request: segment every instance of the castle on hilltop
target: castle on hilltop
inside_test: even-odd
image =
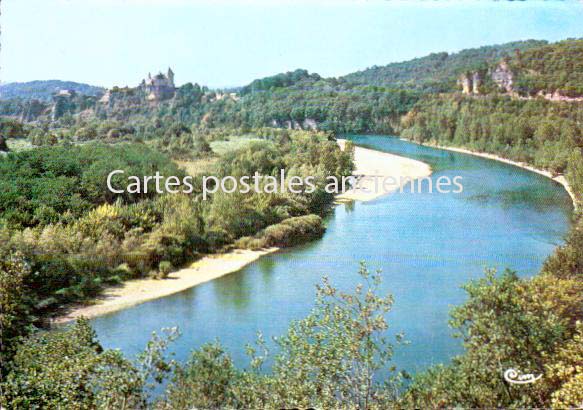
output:
[[[165,75],[161,72],[152,77],[149,72],[147,79],[144,79],[140,85],[145,91],[147,95],[147,100],[152,101],[160,101],[172,98],[174,97],[175,93],[174,74],[170,67]]]

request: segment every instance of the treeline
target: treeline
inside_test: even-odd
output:
[[[408,407],[437,407],[572,408],[580,405],[583,400],[583,343],[583,220],[579,217],[565,244],[547,259],[540,274],[534,278],[521,280],[512,271],[496,277],[491,271],[482,279],[465,286],[470,300],[453,310],[451,323],[464,342],[465,352],[449,365],[438,366],[417,377],[403,399]],[[422,143],[434,143],[488,152],[550,170],[555,173],[564,173],[581,204],[583,188],[583,108],[581,104],[551,102],[543,100],[513,100],[507,97],[472,98],[450,95],[423,98],[403,120],[403,136]],[[543,377],[535,383],[527,385],[508,385],[501,376],[510,368]]]
[[[347,75],[342,78],[349,82],[359,84],[420,90],[428,93],[449,92],[455,91],[457,77],[464,72],[485,69],[499,62],[502,58],[514,55],[517,51],[521,52],[546,45],[547,41],[527,40],[463,50],[457,53],[449,54],[445,52],[437,53],[403,62],[394,63],[383,66],[376,66]]]
[[[240,90],[241,95],[272,90],[276,88],[286,87],[294,85],[299,82],[305,80],[320,80],[321,78],[317,73],[310,74],[306,69],[298,69],[292,72],[281,73],[276,75],[263,78],[252,81],[251,83]]]
[[[54,147],[44,147],[10,154],[0,161],[0,172],[2,176],[0,183],[0,220],[7,228],[16,229],[74,222],[99,205],[120,200],[127,204],[136,203],[155,196],[155,191],[143,194],[115,194],[108,189],[106,182],[107,176],[112,170],[121,169],[129,175],[150,175],[157,171],[164,175],[175,175],[182,177],[184,173],[164,155],[149,149],[144,144],[121,144],[112,146],[103,144],[77,145],[68,144]]]
[[[400,131],[398,118],[409,111],[422,95],[457,91],[456,81],[462,73],[478,71],[482,74],[485,89],[494,89],[489,74],[502,59],[508,60],[515,79],[514,88],[523,95],[534,95],[540,91],[549,92],[558,91],[566,96],[581,96],[580,59],[582,40],[569,40],[552,44],[541,41],[530,40],[464,50],[456,54],[438,53],[404,62],[369,69],[338,78],[324,78],[302,69],[259,79],[241,88],[237,97],[210,90],[197,84],[188,83],[178,88],[174,99],[153,105],[149,104],[141,88],[115,88],[110,90],[108,103],[98,102],[95,97],[78,94],[70,96],[56,96],[51,108],[37,101],[12,100],[0,101],[0,113],[20,118],[26,121],[43,120],[53,129],[74,126],[77,122],[91,119],[121,121],[126,124],[147,126],[154,119],[166,122],[176,121],[208,127],[259,127],[272,126],[284,128],[318,129],[346,133],[396,133]]]
[[[0,158],[0,168],[4,177],[0,199],[0,324],[2,331],[0,358],[2,376],[7,374],[22,337],[29,333],[33,326],[43,326],[43,319],[56,311],[65,304],[95,295],[106,285],[144,276],[166,276],[169,270],[206,253],[228,249],[240,238],[259,235],[247,244],[251,248],[292,245],[296,241],[286,235],[297,235],[306,240],[321,236],[323,229],[321,217],[332,203],[333,196],[325,192],[325,178],[329,175],[344,176],[352,173],[351,150],[343,152],[326,134],[273,130],[262,134],[263,138],[215,158],[212,174],[220,178],[227,175],[253,175],[256,171],[263,175],[279,176],[280,169],[285,169],[288,178],[314,176],[315,192],[266,194],[252,192],[245,194],[217,192],[206,200],[201,200],[202,175],[194,175],[193,194],[157,194],[153,189],[147,194],[112,194],[105,185],[108,173],[116,169],[124,170],[126,175],[153,175],[158,171],[161,175],[181,177],[184,173],[166,156],[140,143],[61,145],[15,152]],[[119,177],[112,185],[123,186],[125,182]],[[237,245],[247,246],[244,240]]]
[[[159,123],[180,122],[206,128],[227,127],[247,128],[272,127],[298,129],[315,129],[340,133],[364,133],[368,132],[393,133],[398,130],[400,116],[406,113],[421,96],[418,92],[390,88],[359,86],[335,79],[321,79],[310,76],[286,87],[268,86],[260,92],[249,92],[237,100],[228,96],[220,99],[214,93],[202,94],[197,86],[187,85],[180,88],[172,101],[159,104],[153,111],[147,112],[137,106],[131,114],[126,111],[113,111],[107,118],[120,120],[134,125],[140,135],[152,134]]]
[[[71,81],[47,80],[45,81],[15,82],[0,85],[0,98],[4,100],[11,99],[33,100],[35,99],[43,101],[51,101],[53,95],[60,90],[71,90],[81,94],[95,96],[103,93],[104,88]]]
[[[564,173],[575,191],[580,196],[583,191],[583,107],[579,104],[564,102],[553,102],[540,99],[524,101],[502,96],[489,96],[481,98],[466,97],[459,95],[447,95],[443,96],[428,96],[418,103],[402,120],[402,136],[421,143],[435,143],[469,148],[473,150],[492,153],[514,160],[526,162],[540,168],[547,169],[557,174]]]
[[[297,128],[308,129],[313,128],[340,133],[394,133],[399,125],[399,117],[408,111],[419,98],[419,94],[415,92],[377,87],[362,87],[340,82],[336,80],[322,80],[308,86],[302,86],[283,88],[247,95],[239,101],[210,106],[206,117],[211,125],[219,125],[232,124],[236,126],[253,127],[275,126],[285,128]]]

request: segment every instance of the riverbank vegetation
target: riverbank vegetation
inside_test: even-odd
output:
[[[457,95],[426,96],[402,120],[402,136],[420,143],[434,143],[447,146],[463,147],[471,150],[491,153],[513,160],[529,163],[536,167],[548,170],[556,174],[565,174],[576,192],[582,193],[583,169],[583,157],[580,152],[583,145],[583,111],[580,104],[565,102],[554,102],[541,99],[529,100],[519,100],[506,96],[495,95],[476,98]]]
[[[158,409],[276,408],[289,407],[350,408],[383,409],[392,406],[404,376],[390,365],[394,346],[404,341],[399,334],[392,343],[383,336],[389,326],[384,317],[392,309],[393,297],[380,293],[381,277],[380,272],[371,272],[362,264],[359,273],[362,283],[350,292],[339,291],[326,277],[318,287],[314,308],[307,317],[291,324],[286,334],[277,339],[273,356],[260,333],[255,344],[248,347],[249,367],[244,370],[235,367],[229,354],[218,343],[208,344],[194,351],[186,363],[176,363],[167,359],[164,352],[177,333],[171,329],[160,336],[154,335],[144,352],[132,363],[117,350],[102,350],[86,321],[82,320],[69,328],[35,335],[21,345],[13,360],[12,371],[1,385],[4,399],[14,409],[36,408],[57,409],[66,404],[69,408],[90,409],[136,409],[150,407]],[[149,382],[161,381],[166,376],[170,376],[172,380],[163,398],[148,403]],[[273,364],[268,371],[264,367],[268,358]]]
[[[218,192],[205,200],[201,199],[202,175],[194,175],[193,194],[157,194],[154,189],[145,194],[113,194],[105,186],[110,170],[121,169],[132,175],[152,175],[157,171],[164,175],[180,176],[185,174],[169,157],[154,149],[164,142],[157,140],[152,144],[122,142],[117,144],[91,143],[38,148],[12,153],[0,159],[2,174],[0,201],[0,270],[2,347],[1,354],[2,371],[6,372],[21,336],[29,333],[33,326],[43,326],[43,319],[58,311],[63,305],[96,295],[105,286],[144,276],[162,277],[168,273],[168,265],[177,267],[203,254],[229,249],[235,242],[242,247],[287,246],[320,236],[324,230],[321,218],[334,198],[324,190],[326,175],[336,175],[340,178],[352,173],[351,150],[342,151],[324,133],[274,130],[249,143],[226,152],[213,163],[212,174],[220,178],[227,175],[272,175],[279,178],[280,169],[285,169],[288,176],[314,176],[315,192],[266,194],[262,193],[228,194]],[[191,134],[181,129],[180,138],[192,138]],[[171,127],[169,139],[175,138],[176,129]],[[171,153],[182,158],[185,151]],[[249,241],[240,238],[259,235]]]
[[[404,399],[409,407],[524,407],[563,408],[579,406],[583,400],[583,377],[581,341],[583,323],[583,221],[577,213],[573,229],[562,246],[546,261],[540,274],[535,278],[522,280],[510,272],[496,278],[491,272],[484,279],[466,286],[470,301],[452,311],[452,322],[464,342],[465,353],[453,360],[452,364],[433,368],[416,379]],[[518,100],[503,96],[490,96],[475,98],[456,95],[441,95],[424,97],[403,120],[403,136],[418,142],[459,147],[490,153],[565,175],[580,206],[583,192],[583,105],[579,103],[538,100]],[[508,385],[501,376],[507,369],[528,369],[529,373],[544,376],[532,385]]]

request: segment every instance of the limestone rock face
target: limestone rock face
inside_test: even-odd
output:
[[[459,77],[457,82],[459,86],[461,86],[463,95],[464,94],[471,94],[472,90],[472,81],[466,72]]]
[[[467,95],[474,94],[480,94],[480,88],[483,82],[481,74],[477,71],[473,72],[462,73],[458,79],[457,83],[462,89],[462,93]]]
[[[302,126],[303,129],[312,130],[317,130],[318,128],[317,122],[313,119],[307,118],[303,121]]]
[[[507,63],[503,61],[495,68],[491,75],[492,81],[502,89],[509,93],[513,93],[513,85],[514,75],[510,69]]]
[[[482,79],[480,73],[476,71],[472,75],[472,93],[475,94],[480,94],[480,89],[482,85]]]

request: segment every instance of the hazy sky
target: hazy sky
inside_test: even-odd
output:
[[[238,1],[156,0],[1,0],[1,21],[0,82],[48,79],[71,80],[105,86],[137,85],[144,75],[173,67],[178,84],[190,81],[215,87],[245,84],[256,78],[302,67],[325,76],[338,76],[374,65],[404,60],[440,51],[452,52],[465,48],[531,38],[553,40],[583,36],[583,2],[469,2],[455,1],[429,2],[321,0],[280,2],[273,0]]]

